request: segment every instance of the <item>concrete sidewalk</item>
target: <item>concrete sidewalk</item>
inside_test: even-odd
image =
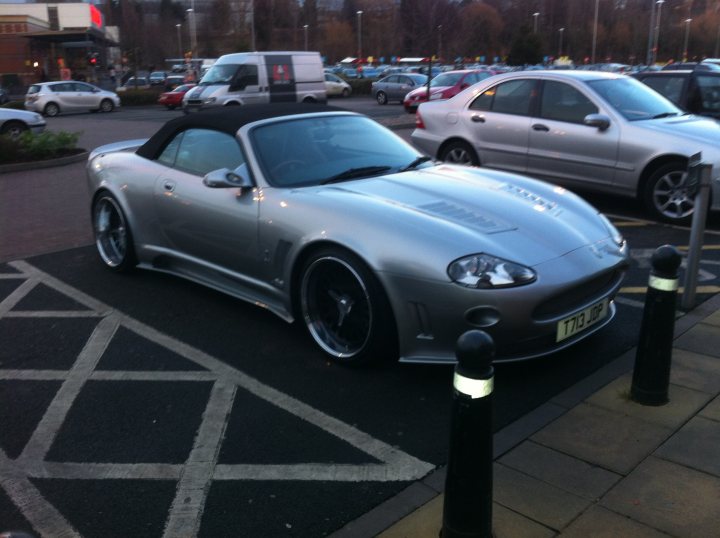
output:
[[[632,350],[495,435],[493,530],[496,537],[665,537],[720,537],[720,324],[720,296],[716,296],[676,321],[669,403],[658,407],[642,406],[628,399],[636,350]],[[376,536],[383,538],[437,538],[442,525],[444,474],[443,468],[335,533],[333,537]]]

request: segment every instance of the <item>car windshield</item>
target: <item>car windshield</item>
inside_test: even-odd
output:
[[[218,65],[212,66],[202,78],[199,85],[226,84],[230,82],[237,71],[239,66],[238,64],[226,64]]]
[[[462,77],[462,73],[445,73],[439,75],[432,79],[430,83],[430,87],[442,87],[453,86],[459,82]]]
[[[417,151],[393,133],[369,118],[349,115],[333,115],[288,120],[257,127],[250,132],[252,144],[268,182],[275,187],[291,187],[312,186],[331,182],[346,181],[401,171],[417,161],[419,155]],[[418,162],[417,166],[428,166]]]
[[[622,76],[617,78],[596,80],[587,82],[589,86],[626,119],[632,121],[655,119],[684,114],[681,110],[670,101],[644,84],[632,78]]]

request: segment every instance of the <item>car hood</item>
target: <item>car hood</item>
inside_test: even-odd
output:
[[[371,212],[390,234],[396,226],[409,226],[422,231],[421,235],[426,243],[433,241],[446,245],[455,243],[458,251],[466,251],[471,244],[474,252],[486,252],[531,266],[556,258],[583,247],[598,244],[604,252],[611,248],[610,233],[594,208],[567,190],[534,180],[501,172],[480,170],[450,165],[439,165],[427,169],[384,176],[317,188],[320,195],[334,197],[333,206],[351,209],[358,206],[360,214]],[[624,257],[618,250],[616,256]]]
[[[683,139],[701,143],[705,146],[710,144],[716,148],[720,146],[720,124],[716,120],[693,115],[685,115],[687,116],[674,117],[658,120],[652,120],[644,122],[636,122],[639,124],[644,123],[643,127],[662,134],[669,135]]]
[[[42,116],[37,113],[28,111],[8,108],[0,108],[0,119],[4,120],[15,119],[23,120],[25,122],[32,125],[38,125],[46,123]]]
[[[427,86],[426,85],[415,89],[409,92],[407,96],[408,98],[413,97],[419,94],[423,94],[427,92]],[[430,87],[430,94],[441,93],[452,87],[450,86],[440,86],[436,87]]]

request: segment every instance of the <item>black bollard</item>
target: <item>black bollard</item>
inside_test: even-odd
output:
[[[493,441],[492,408],[494,342],[488,334],[479,330],[471,330],[461,335],[456,345],[457,364],[454,376],[454,394],[452,408],[450,443],[444,498],[442,538],[488,538],[492,536]]]
[[[681,255],[675,247],[665,244],[656,250],[651,259],[652,268],[649,280],[633,374],[631,393],[632,400],[643,405],[657,406],[666,404],[669,400],[668,395],[678,281],[678,271],[681,261]]]

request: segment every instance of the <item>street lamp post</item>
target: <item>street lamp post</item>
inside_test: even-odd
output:
[[[540,14],[539,12],[534,12],[536,13],[533,13],[534,22],[533,27],[534,28],[533,33],[537,33],[538,22],[538,18]]]
[[[303,26],[304,30],[304,50],[307,51],[308,49],[308,27],[310,27],[306,24]]]
[[[688,52],[689,36],[690,24],[692,20],[693,19],[689,18],[684,21],[686,25],[685,34],[683,53],[683,60],[685,63],[688,59]]]
[[[559,39],[558,54],[558,58],[562,57],[562,48],[563,34],[565,30],[565,28],[563,27],[559,29]]]
[[[194,7],[186,10],[190,17],[190,30],[191,48],[191,52],[194,59],[196,56],[197,36],[196,35],[195,12]]]
[[[653,50],[652,59],[652,65],[656,62],[657,58],[659,39],[660,24],[661,14],[661,10],[662,4],[664,4],[665,0],[656,0],[657,10],[655,30]]]
[[[596,47],[597,39],[598,20],[599,6],[599,0],[595,0],[594,22],[593,29],[592,51],[591,58],[591,64],[595,64]]]
[[[360,62],[362,58],[362,17],[363,11],[358,9],[357,13],[358,23],[358,62]]]
[[[179,58],[182,60],[184,56],[182,48],[181,30],[181,26],[183,26],[179,23],[175,25],[177,30],[178,42]]]
[[[438,61],[441,61],[442,55],[442,25],[438,25],[437,27],[438,33],[438,51],[437,53],[438,57]]]

